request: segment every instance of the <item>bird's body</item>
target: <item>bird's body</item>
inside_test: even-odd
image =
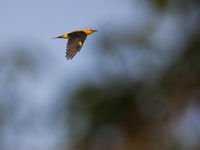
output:
[[[68,39],[67,47],[66,52],[66,58],[68,59],[72,59],[78,51],[80,51],[81,48],[87,36],[88,35],[94,33],[92,32],[97,32],[96,30],[88,29],[84,29],[82,30],[78,30],[64,34],[60,36],[56,37],[57,38],[61,38]]]

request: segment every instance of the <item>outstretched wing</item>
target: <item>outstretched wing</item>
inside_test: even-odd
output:
[[[68,59],[72,59],[75,55],[81,48],[87,36],[88,35],[84,32],[80,31],[78,32],[74,32],[69,34],[68,37],[69,37],[68,40],[66,52],[66,58]]]

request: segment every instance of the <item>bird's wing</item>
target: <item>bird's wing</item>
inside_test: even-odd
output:
[[[78,32],[74,32],[69,34],[68,36],[69,36],[67,45],[66,54],[66,58],[68,59],[72,59],[75,55],[81,48],[87,36],[88,35],[84,32],[80,31]]]

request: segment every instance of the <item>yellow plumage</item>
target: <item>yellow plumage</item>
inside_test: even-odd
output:
[[[87,33],[85,34],[89,35],[94,32],[97,32],[97,30],[87,29],[83,29],[81,30],[77,30],[64,34],[54,38],[68,38],[68,35],[73,33],[76,32],[82,32],[80,31]]]

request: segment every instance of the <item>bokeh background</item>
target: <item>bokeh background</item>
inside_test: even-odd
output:
[[[56,150],[158,150],[200,150],[200,2],[196,0],[94,0],[76,0],[72,1],[66,0],[55,1],[51,0],[17,0],[1,0],[0,5],[0,19],[1,23],[0,32],[0,150]],[[86,28],[97,29],[99,32],[93,34],[88,37],[81,51],[70,62],[65,59],[66,40],[52,40],[53,37],[75,30]]]

